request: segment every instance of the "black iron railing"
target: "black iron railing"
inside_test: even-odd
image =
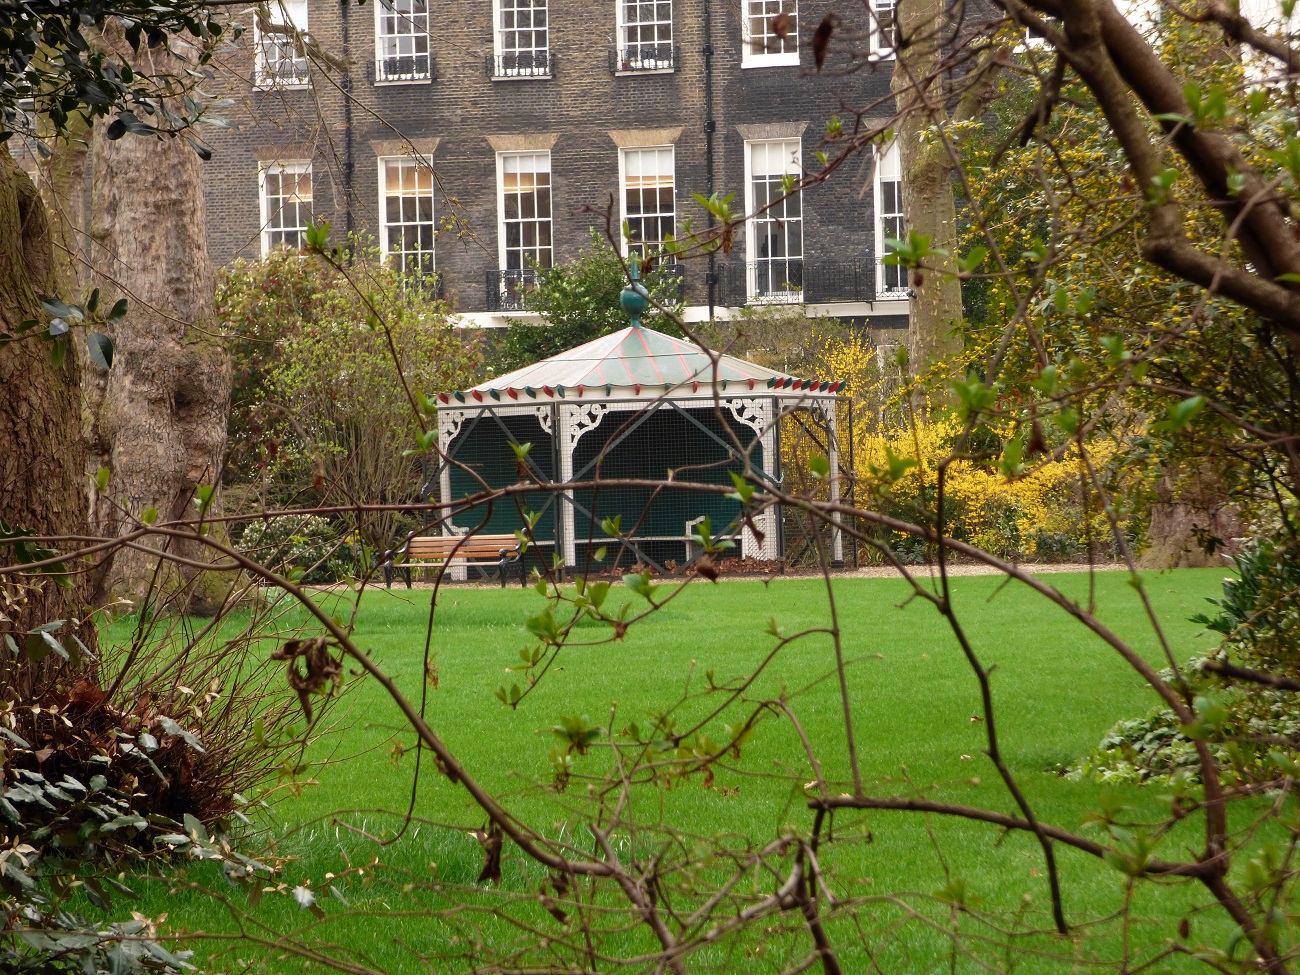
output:
[[[432,55],[427,53],[405,56],[380,57],[368,66],[368,81],[373,82],[423,81],[436,79],[436,64]]]
[[[904,266],[884,264],[879,264],[877,283],[878,298],[885,299],[891,298],[895,299],[908,297],[910,293],[909,270]]]
[[[544,273],[534,268],[527,269],[504,269],[490,270],[486,272],[486,307],[489,312],[515,312],[524,310],[524,299],[527,293],[535,289]]]
[[[611,49],[609,53],[609,68],[612,73],[628,73],[675,70],[678,66],[680,56],[679,49],[670,44],[640,44]]]
[[[492,78],[546,78],[553,75],[555,63],[555,56],[546,51],[525,52],[489,55],[487,59],[487,71]]]
[[[878,295],[876,262],[869,258],[839,261],[786,259],[781,261],[723,265],[718,267],[717,301],[728,307],[767,303],[820,303],[842,301],[875,301]]]
[[[258,87],[265,88],[280,86],[300,87],[310,83],[310,73],[307,60],[293,58],[292,54],[281,57],[274,54],[265,58],[255,68],[253,81]]]

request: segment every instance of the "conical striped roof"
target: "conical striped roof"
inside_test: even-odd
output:
[[[723,355],[719,358],[716,378],[710,358],[691,342],[648,328],[631,326],[493,379],[464,392],[479,401],[485,393],[497,400],[502,392],[545,390],[549,399],[551,390],[612,390],[661,393],[676,388],[689,392],[702,387],[711,387],[714,382],[742,385],[750,389],[785,389],[834,394],[843,384],[801,380],[734,356]]]

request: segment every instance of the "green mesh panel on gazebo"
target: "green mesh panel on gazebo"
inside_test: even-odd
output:
[[[606,453],[607,431],[597,430],[580,441],[574,452],[574,473],[581,472],[600,456],[599,471],[601,479],[667,479],[671,475],[698,483],[732,485],[730,471],[742,471],[742,464],[725,445],[727,434],[711,408],[684,410],[661,405]],[[574,491],[575,539],[579,546],[609,547],[611,561],[615,552],[601,526],[604,519],[620,515],[623,530],[635,533],[640,548],[657,561],[686,561],[687,524],[707,515],[714,534],[739,534],[740,503],[718,494],[646,487],[622,487],[615,489]],[[764,458],[761,445],[755,445],[751,455],[756,468],[762,470]],[[733,431],[747,447],[755,434],[743,427]],[[637,561],[635,552],[624,552],[622,563]],[[578,556],[580,566],[585,560],[581,547]],[[579,480],[595,475],[595,467]]]
[[[467,419],[455,443],[455,463],[450,470],[451,498],[462,498],[483,490],[478,477],[491,488],[502,488],[521,481],[517,461],[511,442],[532,444],[528,459],[541,473],[539,480],[554,480],[556,476],[548,437],[535,415],[495,416],[487,410]],[[481,531],[490,534],[512,533],[523,527],[518,504],[525,510],[542,511],[542,516],[534,530],[538,540],[554,541],[555,505],[549,493],[525,494],[517,503],[512,499],[496,503],[490,512],[486,507],[458,515],[454,522],[459,529],[473,528],[486,520]]]

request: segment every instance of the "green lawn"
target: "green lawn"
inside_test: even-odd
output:
[[[525,820],[552,835],[567,824],[583,792],[580,782],[561,798],[531,786],[550,779],[550,728],[561,714],[586,714],[603,724],[617,705],[616,728],[674,704],[693,666],[696,688],[709,670],[721,681],[749,672],[773,644],[763,630],[771,616],[789,631],[826,622],[827,597],[818,580],[700,584],[616,645],[565,649],[559,663],[522,707],[513,712],[492,697],[528,640],[522,622],[543,604],[533,590],[447,589],[437,612],[434,642],[440,686],[429,697],[430,722],[476,776]],[[323,883],[326,872],[380,858],[379,882],[345,887],[349,905],[324,897],[325,920],[317,921],[283,897],[266,897],[252,915],[269,931],[310,929],[319,940],[349,945],[375,967],[396,972],[443,970],[420,962],[417,955],[446,949],[469,928],[418,916],[421,909],[447,906],[429,891],[402,892],[405,880],[473,882],[482,861],[478,844],[462,832],[421,825],[383,849],[331,821],[333,810],[404,810],[411,796],[412,756],[392,762],[393,736],[410,745],[397,711],[374,682],[356,686],[335,713],[349,728],[317,745],[311,786],[275,807],[278,851],[299,858],[286,868],[285,881]],[[908,791],[902,775],[941,798],[1010,810],[1010,802],[985,756],[977,686],[945,624],[927,604],[900,604],[907,590],[894,580],[843,579],[834,584],[850,667],[857,746],[869,789],[885,793]],[[1083,754],[1118,718],[1142,714],[1154,699],[1116,655],[1041,598],[991,577],[971,577],[952,582],[970,637],[993,673],[1003,750],[1041,818],[1070,828],[1097,804],[1102,787],[1068,782],[1050,770]],[[945,883],[935,843],[952,871],[991,906],[1013,908],[1027,894],[1035,911],[1047,905],[1040,855],[1031,839],[958,823],[896,814],[839,817],[842,835],[869,829],[873,841],[848,843],[827,860],[846,890],[861,892],[935,891]],[[695,781],[634,798],[645,816],[661,803],[666,821],[697,834],[738,833],[760,842],[777,835],[783,823],[807,824],[809,815],[787,777],[812,778],[795,737],[775,720],[762,724],[740,763],[748,774],[721,772],[713,790]],[[358,641],[417,699],[429,592],[368,592],[359,613]],[[1217,589],[1224,572],[1208,569],[1148,576],[1148,589],[1177,657],[1186,658],[1209,644],[1201,629],[1187,621]],[[792,705],[832,776],[847,776],[838,685],[830,679],[794,696]],[[1074,920],[1096,915],[1121,904],[1123,876],[1066,849],[1060,854],[1067,910]],[[150,915],[167,911],[169,931],[230,932],[230,916],[210,898],[154,884],[134,908]],[[802,688],[834,667],[829,640],[818,636],[789,646],[754,688],[758,695]],[[1119,572],[1095,580],[1103,619],[1155,662],[1160,655],[1135,593]],[[876,945],[884,971],[948,971],[943,939],[918,925]],[[1200,895],[1192,888],[1143,886],[1139,913],[1152,917],[1133,936],[1150,944],[1171,936],[1183,909]],[[459,788],[426,773],[415,803],[424,819],[475,827],[484,825]],[[540,875],[507,846],[504,891],[536,891]],[[210,941],[192,947],[215,954],[210,968],[234,972],[256,952]],[[391,830],[397,819],[375,811],[345,817],[375,835]],[[1129,789],[1131,803],[1159,815],[1159,789]],[[1086,600],[1086,574],[1051,576],[1064,591]],[[266,961],[266,971],[301,971],[297,958]],[[478,935],[494,940],[515,936],[487,921]],[[580,761],[579,772],[602,770],[603,752]],[[189,878],[221,887],[213,872],[196,866]],[[847,948],[847,964],[865,971],[865,956]],[[738,956],[712,959],[724,971],[740,967]],[[1185,855],[1178,836],[1166,853]],[[753,970],[781,970],[781,958]],[[243,908],[243,893],[225,891]]]

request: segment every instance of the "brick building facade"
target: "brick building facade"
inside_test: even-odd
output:
[[[707,218],[691,194],[735,193],[735,213],[778,200],[766,216],[750,222],[731,255],[685,262],[681,271],[689,319],[756,301],[799,302],[818,312],[869,320],[873,328],[906,326],[906,295],[894,271],[878,266],[881,242],[897,225],[897,186],[888,160],[858,159],[802,197],[779,201],[784,173],[819,170],[828,119],[875,106],[868,115],[889,117],[889,59],[846,73],[833,60],[824,74],[813,74],[809,37],[831,5],[827,0],[588,0],[463,0],[426,6],[427,0],[377,0],[367,5],[284,0],[259,22],[246,12],[247,31],[227,60],[219,82],[231,128],[208,130],[210,254],[218,264],[256,255],[281,242],[293,244],[309,219],[329,220],[336,239],[349,230],[372,235],[383,248],[415,267],[436,268],[443,288],[468,322],[494,326],[513,313],[535,267],[575,257],[609,204],[650,242],[687,218],[701,231]],[[305,51],[277,25],[291,19],[313,42]],[[857,6],[859,32],[868,31],[868,16]],[[887,18],[893,0],[875,0]]]

